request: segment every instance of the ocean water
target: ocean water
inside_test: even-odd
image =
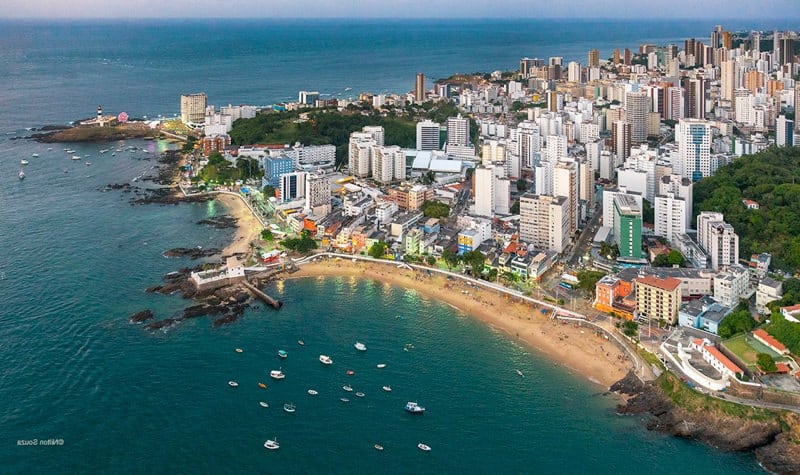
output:
[[[163,274],[194,263],[185,259],[165,259],[161,251],[178,246],[222,247],[232,233],[195,224],[198,220],[226,212],[217,203],[131,206],[131,193],[101,191],[106,184],[124,182],[151,171],[153,155],[169,146],[161,141],[127,141],[139,151],[99,154],[119,144],[46,145],[15,137],[28,133],[24,128],[89,116],[98,103],[136,115],[173,114],[181,92],[207,90],[212,101],[266,103],[292,95],[296,89],[391,89],[410,83],[419,68],[435,76],[457,71],[514,67],[519,55],[583,54],[587,41],[578,31],[601,29],[601,24],[550,26],[512,22],[508,32],[495,35],[497,23],[471,23],[482,42],[470,38],[439,51],[435,47],[463,29],[461,24],[340,22],[297,24],[218,22],[146,24],[6,23],[0,30],[0,76],[7,78],[0,100],[0,447],[2,473],[156,472],[423,473],[639,473],[753,473],[761,470],[751,455],[722,453],[706,446],[646,431],[640,419],[614,415],[615,399],[596,386],[448,307],[409,291],[373,282],[339,278],[286,281],[267,290],[286,303],[279,312],[257,305],[235,324],[214,328],[207,317],[187,321],[164,332],[149,332],[126,321],[129,314],[150,307],[160,319],[173,316],[190,303],[178,297],[145,293]],[[690,23],[662,33],[652,28],[638,30],[638,39],[697,30],[697,37],[709,27]],[[358,62],[353,45],[370,45],[382,60]],[[411,399],[429,408],[423,417],[408,416],[401,407]],[[555,35],[559,28],[574,34],[553,44],[535,39]],[[63,439],[61,446],[17,445],[32,440]],[[270,381],[268,371],[280,367],[288,375],[284,381]],[[282,447],[277,451],[264,450],[263,441],[276,436]],[[63,148],[71,148],[93,165],[70,160]],[[20,158],[28,158],[25,181],[17,180]],[[325,368],[316,359],[321,352],[332,356],[335,364]],[[346,382],[366,395],[362,399],[340,389]],[[358,353],[352,346],[357,339],[369,345],[367,353]],[[294,415],[280,410],[287,401],[298,406]],[[415,448],[420,441],[433,447],[429,454]],[[290,352],[286,361],[276,358],[278,348]],[[518,38],[518,47],[508,52],[510,37]]]

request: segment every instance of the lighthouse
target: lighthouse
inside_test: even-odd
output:
[[[102,107],[101,105],[98,105],[97,110],[97,120],[96,118],[97,123],[100,127],[104,127],[104,122],[103,118]]]

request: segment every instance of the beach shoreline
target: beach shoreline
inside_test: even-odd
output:
[[[224,206],[228,214],[237,220],[235,226],[235,230],[230,243],[222,250],[222,256],[243,255],[251,251],[250,244],[255,241],[259,241],[262,227],[260,222],[243,202],[241,197],[225,193],[217,193],[213,198]]]
[[[444,276],[437,273],[428,274],[418,271],[398,268],[392,263],[355,262],[345,259],[324,259],[317,262],[307,262],[297,266],[299,270],[284,279],[337,277],[355,279],[370,279],[401,288],[414,290],[426,297],[448,305],[463,314],[476,319],[494,330],[501,331],[510,339],[537,352],[555,364],[607,390],[611,385],[624,377],[630,371],[632,366],[625,353],[602,334],[588,327],[553,319],[541,313],[540,308],[493,290],[475,287],[463,280]]]

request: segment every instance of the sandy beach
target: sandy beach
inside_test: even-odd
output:
[[[250,252],[250,243],[256,240],[259,240],[262,227],[260,223],[252,214],[248,208],[241,200],[241,198],[231,195],[221,193],[216,195],[215,200],[223,204],[228,211],[228,214],[237,219],[237,225],[235,233],[231,243],[223,249],[222,256],[229,256],[235,254]]]
[[[539,309],[516,301],[504,294],[484,289],[476,289],[457,279],[449,279],[439,274],[427,275],[423,272],[399,269],[394,264],[379,264],[342,259],[338,260],[324,260],[303,264],[299,271],[286,279],[337,276],[375,280],[408,289],[413,289],[425,296],[450,305],[465,314],[478,319],[491,327],[504,332],[521,344],[541,353],[557,364],[606,388],[626,375],[631,366],[622,350],[589,328],[552,320],[541,313]]]

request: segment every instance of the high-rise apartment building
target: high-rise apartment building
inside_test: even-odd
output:
[[[696,118],[701,119],[705,118],[706,110],[706,103],[705,80],[700,76],[695,78],[682,78],[683,88],[685,92],[684,111],[684,116],[688,118]]]
[[[697,181],[712,174],[711,151],[712,131],[710,122],[697,119],[681,119],[676,126],[675,139],[678,143],[678,158],[681,163],[684,177]]]
[[[687,209],[685,200],[675,196],[675,194],[670,192],[665,195],[660,195],[655,197],[654,222],[654,235],[664,237],[667,241],[672,242],[674,234],[685,234],[686,230],[686,218]]]
[[[474,212],[477,216],[493,217],[495,189],[494,191],[495,179],[495,174],[494,167],[490,166],[477,166],[473,174],[474,180],[474,197],[475,201]]]
[[[709,256],[711,263],[711,268],[716,270],[723,266],[729,266],[738,263],[739,257],[739,251],[738,247],[739,239],[733,227],[728,223],[724,222],[722,213],[703,211],[697,216],[697,240],[699,245]]]
[[[405,179],[405,155],[399,146],[384,146],[382,147],[377,145],[372,148],[371,157],[372,155],[372,173],[373,179],[380,183],[386,184],[395,181],[400,181]]]
[[[620,258],[625,258],[642,259],[642,211],[636,200],[631,196],[624,194],[617,194],[614,198],[614,237],[619,249],[619,254]]]
[[[793,136],[794,138],[794,125],[795,121],[786,118],[785,115],[780,115],[776,121],[776,146],[781,147],[790,147],[794,145]]]
[[[417,103],[421,103],[425,101],[426,97],[425,96],[425,77],[423,73],[416,73],[415,89],[414,90],[415,100]]]
[[[725,101],[733,101],[734,95],[734,90],[738,87],[736,71],[736,62],[732,60],[721,62],[720,91],[720,98]]]
[[[440,145],[440,124],[429,120],[425,120],[417,123],[416,130],[416,150],[438,150]]]
[[[653,321],[662,320],[670,324],[676,324],[681,297],[681,280],[672,277],[662,278],[655,276],[647,276],[634,278],[634,287],[637,304],[636,313],[638,317]]]
[[[631,124],[626,121],[617,121],[612,123],[612,133],[613,151],[616,156],[617,163],[623,163],[630,155],[632,142],[631,133]]]
[[[587,67],[591,68],[595,68],[600,66],[599,57],[599,50],[595,49],[588,51],[588,58]]]
[[[630,124],[631,136],[631,144],[646,142],[647,138],[647,116],[650,111],[650,99],[645,91],[631,92],[626,93],[626,114],[627,120]]]
[[[205,116],[207,104],[207,98],[206,94],[201,92],[185,95],[181,95],[181,119],[184,124],[203,124],[205,121]]]
[[[372,149],[378,144],[371,133],[363,132],[353,132],[350,136],[348,152],[348,169],[351,174],[358,177],[367,177],[371,175],[372,157]]]
[[[447,145],[460,146],[466,146],[470,144],[470,124],[469,119],[460,116],[460,114],[456,117],[449,117],[446,124],[447,134]]]
[[[561,253],[568,247],[570,241],[569,226],[569,214],[567,198],[536,195],[527,192],[520,199],[520,239],[531,244],[540,249],[553,251]]]
[[[693,181],[680,175],[669,174],[667,175],[662,175],[659,180],[659,188],[657,192],[658,195],[665,196],[671,193],[677,198],[682,200],[685,207],[684,215],[685,217],[684,229],[690,229],[693,223],[691,219],[693,207]]]
[[[564,196],[568,201],[569,227],[569,234],[573,235],[577,229],[578,219],[578,171],[576,162],[559,162],[553,168],[553,182],[552,191],[554,196]]]
[[[327,176],[322,175],[310,174],[306,176],[305,185],[305,212],[320,217],[325,217],[331,212],[331,192],[330,183]]]

